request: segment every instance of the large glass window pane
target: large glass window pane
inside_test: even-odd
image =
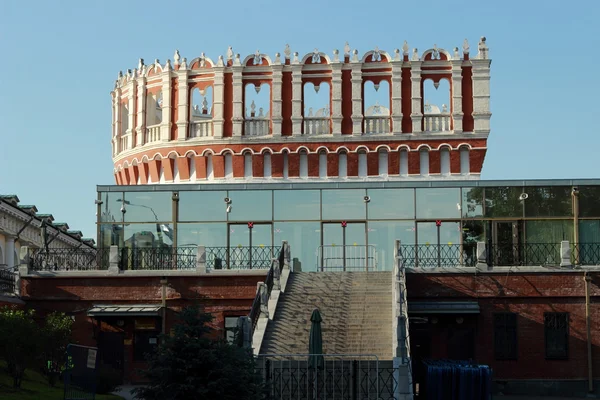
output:
[[[377,258],[378,270],[392,270],[395,261],[394,256],[394,250],[395,240],[400,240],[403,246],[415,245],[415,226],[413,221],[370,221],[368,224],[368,239],[369,245],[375,246],[377,253]]]
[[[283,240],[287,240],[291,247],[292,267],[294,272],[305,271],[316,271],[316,254],[321,241],[321,227],[319,222],[276,222],[274,225],[274,237],[275,245],[279,245]]]
[[[124,243],[125,247],[141,248],[152,247],[159,247],[172,246],[172,227],[168,224],[151,223],[149,224],[125,224],[124,235],[125,238]]]
[[[418,244],[423,244],[427,245],[436,244],[453,246],[461,243],[462,230],[461,230],[459,222],[447,222],[445,221],[438,227],[435,222],[419,222],[417,226]],[[439,241],[438,238],[438,229],[439,231]]]
[[[418,188],[416,191],[417,218],[422,219],[433,219],[456,218],[460,218],[460,188]]]
[[[462,216],[465,218],[483,217],[483,188],[478,187],[476,188],[462,188]]]
[[[101,199],[102,203],[101,205],[100,222],[121,222],[123,217],[123,213],[121,211],[121,207],[122,205],[121,200],[123,197],[123,192],[101,192]]]
[[[126,210],[125,217],[125,222],[144,222],[167,221],[172,221],[172,192],[125,192],[125,202],[124,206]],[[120,199],[116,199],[120,207],[122,204]]]
[[[552,187],[526,187],[523,192],[527,194],[527,199],[524,200],[525,206],[525,217],[566,217],[572,215],[571,187],[566,187],[554,186]]]
[[[557,251],[560,242],[564,240],[573,242],[573,220],[540,220],[538,221],[526,221],[526,241],[527,243],[556,245]]]
[[[226,210],[227,204],[223,201],[227,196],[227,192],[223,191],[179,191],[179,221],[227,221],[227,215]]]
[[[264,221],[272,221],[272,190],[255,191],[247,190],[245,191],[229,191],[229,197],[232,201],[231,206],[231,211],[229,214],[229,221],[243,221],[247,222]]]
[[[322,220],[350,220],[365,219],[366,215],[366,204],[364,200],[366,193],[364,189],[337,189],[333,190],[322,190]]]
[[[179,223],[177,227],[178,231],[178,247],[196,246],[201,245],[208,247],[227,247],[227,223]]]
[[[579,186],[579,215],[582,217],[600,217],[600,186]]]
[[[600,220],[579,220],[579,239],[578,250],[573,254],[577,257],[576,262],[583,265],[600,265]]]
[[[320,220],[320,191],[316,190],[274,190],[274,220]]]
[[[520,197],[523,192],[523,188],[519,187],[497,187],[495,188],[485,188],[484,194],[485,196],[485,216],[497,218],[499,217],[522,218],[523,214],[523,203],[520,199]]]
[[[98,239],[98,248],[105,248],[114,245],[122,247],[124,242],[124,233],[122,224],[100,224],[100,236]]]
[[[415,215],[414,204],[414,189],[369,189],[367,194],[370,198],[368,205],[368,217],[370,220],[377,219],[413,219]]]

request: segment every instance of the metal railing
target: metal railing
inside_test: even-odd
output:
[[[17,273],[12,269],[4,268],[0,268],[0,294],[16,294],[16,279]]]
[[[371,245],[327,245],[323,246],[319,246],[317,250],[317,271],[368,271],[377,270],[377,250],[375,246]]]
[[[109,258],[110,248],[99,248],[95,249],[87,248],[52,248],[48,249],[35,249],[29,253],[30,268],[35,271],[75,271],[98,270],[107,270],[109,266]]]
[[[402,245],[400,249],[405,268],[435,268],[465,266],[475,266],[477,263],[476,243],[463,245],[457,244],[440,244]]]
[[[259,354],[256,359],[257,369],[265,384],[268,398],[285,400],[290,399],[309,399],[313,400],[338,399],[342,400],[369,399],[375,400],[384,399],[394,399],[398,384],[396,370],[393,366],[392,361],[380,361],[376,355],[328,354]],[[310,366],[308,360],[312,357],[322,357],[322,365],[317,368]]]
[[[595,266],[600,265],[600,243],[575,243],[571,245],[571,261],[573,265],[589,266],[593,265]]]
[[[243,246],[241,247],[206,247],[207,261],[207,270],[216,269],[214,270],[225,269],[266,269],[270,268],[272,259],[278,256],[280,250],[280,246]]]
[[[488,252],[488,265],[499,266],[560,266],[561,261],[560,250],[560,243],[529,243],[517,244],[510,243],[506,244],[492,244],[487,246]]]
[[[131,248],[125,247],[120,249],[120,263],[119,268],[122,270],[195,270],[197,265],[197,247],[147,247]]]

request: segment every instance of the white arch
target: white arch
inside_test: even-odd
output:
[[[441,58],[440,56],[440,60],[436,60],[438,61],[448,61],[452,60],[452,58],[449,52],[444,49],[438,48],[437,49],[432,48],[427,50],[422,54],[420,61],[425,61],[425,59],[427,55],[432,53],[436,50],[441,54],[443,54],[445,55],[447,59],[445,60],[441,60]]]
[[[459,143],[461,144],[457,145],[456,149],[459,149],[463,147],[467,147],[470,150],[472,150],[472,148],[471,144],[467,143]]]
[[[200,156],[215,155],[215,152],[211,149],[204,149],[200,154]]]
[[[197,152],[194,150],[188,150],[184,155],[184,157],[194,157],[198,156]]]
[[[411,151],[410,147],[408,145],[404,144],[400,145],[396,148],[396,151],[404,151],[402,150],[409,152],[407,151]]]
[[[358,153],[364,150],[366,152],[364,153],[369,153],[370,151],[368,147],[364,145],[360,145],[352,152],[357,153]]]
[[[263,154],[268,153],[272,154],[274,153],[272,149],[268,147],[263,147],[262,149],[261,147],[259,154],[265,155]]]
[[[246,147],[242,149],[236,154],[243,155],[247,152],[251,154],[254,154],[254,150],[250,148]]]
[[[420,151],[424,149],[427,149],[427,151],[431,151],[432,150],[431,146],[430,146],[427,144],[422,144],[417,147],[416,151]]]
[[[131,165],[129,165],[129,161],[127,160],[125,160],[122,165],[123,168],[127,168]]]
[[[170,158],[175,159],[179,157],[180,155],[175,150],[171,150],[167,155],[165,158]]]
[[[204,56],[205,64],[206,65],[210,68],[214,67],[215,63],[214,64],[213,60],[208,57]],[[200,61],[202,57],[196,57],[189,62],[187,63],[188,67],[188,68],[192,66],[197,62],[198,62],[198,66],[200,65]],[[200,69],[199,66],[198,68],[193,69],[191,70]]]
[[[304,65],[306,65],[307,60],[312,58],[315,53],[313,52],[306,54],[301,60],[301,64]],[[322,52],[318,52],[319,56],[325,59],[327,65],[331,64],[331,60],[327,54]],[[308,64],[311,65],[323,65],[321,64]]]
[[[315,151],[316,153],[320,153],[321,151],[325,151],[325,153],[329,154],[330,152],[330,150],[325,146],[319,146]]]
[[[297,148],[295,152],[296,154],[300,154],[301,151],[305,151],[307,154],[311,153],[309,149],[305,146],[301,146]]]
[[[350,153],[350,150],[345,146],[341,146],[337,148],[335,152],[336,153],[338,154],[342,152],[349,153]]]
[[[365,53],[362,58],[361,61],[363,64],[369,62],[368,60],[369,56],[372,56],[375,52],[375,50],[372,50]],[[390,62],[392,59],[390,55],[386,52],[382,50],[379,50],[379,52],[383,59],[383,57],[385,57],[387,62]]]
[[[233,154],[231,155],[235,154],[235,152],[229,148],[225,148],[221,150],[218,154],[218,155]]]
[[[256,54],[251,54],[244,58],[242,65],[244,67],[258,67],[262,65],[247,65],[249,60],[254,59],[254,58]],[[266,60],[269,66],[273,65],[272,64],[271,58],[266,54],[260,53],[259,54],[260,58]]]
[[[390,147],[387,145],[380,145],[376,147],[375,151],[378,152],[382,149],[384,149],[388,152],[390,152],[392,151]]]
[[[449,148],[447,149],[452,150],[452,146],[450,144],[446,143],[442,143],[438,145],[436,150],[440,151],[441,150],[444,148]]]
[[[144,155],[141,160],[141,163],[148,163],[150,159],[149,159],[147,155]]]

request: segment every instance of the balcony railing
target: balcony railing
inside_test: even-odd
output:
[[[304,117],[304,135],[321,135],[330,134],[330,121],[329,117]]]
[[[254,246],[250,247],[206,247],[207,262],[207,270],[234,269],[269,269],[273,258],[277,257],[280,251],[281,246]]]
[[[179,247],[175,248],[169,247],[143,247],[135,248],[125,247],[120,249],[120,254],[119,269],[124,270],[195,270],[197,263],[197,247]]]
[[[244,128],[244,136],[251,137],[267,136],[271,134],[270,127],[270,119],[267,117],[262,117],[252,117],[245,119]]]
[[[390,127],[390,120],[389,116],[366,116],[364,119],[364,134],[382,134],[391,132]]]
[[[15,294],[16,286],[16,273],[13,269],[9,269],[5,267],[0,267],[0,295],[10,295]]]
[[[369,245],[327,245],[318,247],[317,254],[317,271],[364,271],[377,270],[377,250],[375,246]]]
[[[472,245],[426,245],[402,245],[400,250],[402,259],[404,260],[404,266],[408,268],[435,268],[465,266],[475,266],[477,262],[476,249],[476,243]]]
[[[30,268],[35,271],[78,271],[101,270],[107,270],[109,266],[109,256],[110,248],[100,248],[96,249],[84,248],[51,248],[46,251],[45,249],[36,249],[31,252],[30,257]]]
[[[144,144],[149,143],[156,142],[160,140],[160,124],[157,125],[149,126],[146,129],[144,140]]]
[[[444,113],[440,114],[431,114],[423,116],[424,126],[424,132],[443,132],[451,130],[451,117],[449,113]]]
[[[128,141],[128,136],[123,136],[119,138],[119,152],[122,152],[128,149],[128,145],[127,147]]]
[[[191,123],[189,135],[190,138],[209,137],[213,136],[212,127],[212,118],[208,119],[201,119],[193,120]]]

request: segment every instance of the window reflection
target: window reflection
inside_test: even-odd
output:
[[[379,221],[368,223],[368,244],[376,247],[378,260],[378,270],[391,270],[395,264],[394,253],[395,240],[400,240],[402,245],[411,245],[415,243],[415,226],[413,221]]]
[[[126,224],[124,231],[124,245],[127,247],[139,248],[146,247],[167,247],[173,245],[173,230],[170,224],[156,223],[150,224]]]
[[[365,219],[366,215],[366,204],[364,200],[366,193],[365,189],[350,189],[346,190],[342,189],[337,189],[333,190],[322,190],[322,206],[323,220],[348,220]]]
[[[112,245],[116,245],[122,247],[124,240],[124,235],[123,228],[122,224],[100,224],[100,236],[98,239],[98,248],[104,248],[109,247]]]
[[[291,247],[292,262],[292,266],[294,272],[305,271],[316,271],[316,258],[317,250],[320,245],[321,237],[320,222],[276,222],[274,225],[274,245],[279,246],[283,240],[287,240]]]
[[[121,198],[115,200],[119,206],[124,206],[126,213],[124,218],[126,222],[143,222],[172,221],[172,192],[168,192],[129,192],[125,193],[125,200],[124,205],[122,203]]]
[[[425,219],[460,218],[460,188],[418,188],[416,192],[417,218]]]
[[[179,191],[179,221],[226,221],[227,217],[226,210],[226,204],[224,200],[227,196],[227,191]]]
[[[367,194],[370,198],[368,205],[368,213],[369,219],[413,219],[415,214],[414,207],[414,189],[369,189]]]
[[[459,222],[453,222],[443,221],[439,227],[437,227],[435,222],[421,222],[417,223],[417,230],[418,244],[433,245],[433,244],[448,245],[456,245],[461,244],[461,230]]]
[[[253,191],[247,190],[245,191],[229,191],[229,197],[232,201],[231,206],[231,211],[228,217],[230,221],[272,221],[272,190],[265,190],[261,191],[255,190]]]
[[[120,200],[117,199],[123,199],[123,192],[102,192],[101,195],[101,211],[99,221],[102,222],[118,222],[122,221],[123,215],[121,209],[122,204]]]
[[[227,244],[227,223],[180,223],[178,226],[178,247],[196,246],[201,245],[208,247],[225,247]]]
[[[462,216],[465,218],[483,217],[483,188],[478,187],[476,188],[462,188]]]
[[[523,192],[528,194],[528,198],[524,201],[525,207],[525,217],[564,217],[572,215],[571,187],[565,187],[555,186],[553,187],[526,187]]]
[[[523,215],[523,203],[519,198],[523,192],[522,187],[497,187],[495,188],[485,188],[484,192],[485,198],[485,216],[490,217],[504,217],[521,218]]]
[[[320,191],[316,190],[274,190],[274,220],[320,220]]]
[[[582,217],[600,217],[600,186],[578,186],[579,192],[579,215]]]

